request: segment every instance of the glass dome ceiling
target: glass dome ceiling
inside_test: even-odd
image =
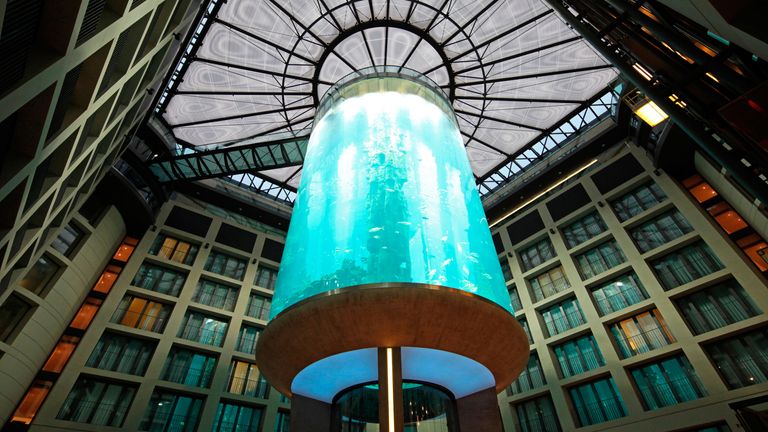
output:
[[[541,0],[289,0],[212,0],[159,100],[157,110],[182,146],[199,149],[231,147],[293,136],[308,137],[318,103],[330,86],[341,78],[372,66],[395,66],[419,71],[440,85],[451,98],[471,164],[481,190],[488,179],[510,165],[519,154],[533,150],[536,143],[603,93],[618,73]],[[301,165],[261,171],[254,174],[289,190],[295,190],[300,178]]]

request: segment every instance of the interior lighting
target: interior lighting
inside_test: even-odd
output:
[[[652,127],[657,125],[668,119],[668,115],[657,105],[653,101],[649,100],[647,102],[638,108],[635,109],[635,114]]]
[[[624,100],[633,112],[645,122],[652,127],[657,125],[668,119],[669,116],[654,102],[638,90],[625,96]]]
[[[392,348],[386,348],[387,366],[387,387],[388,409],[388,418],[389,432],[395,432],[394,398],[393,393],[394,389],[393,366],[393,359]]]
[[[653,79],[653,75],[651,73],[638,63],[636,63],[631,66],[642,76],[647,80],[650,81]]]

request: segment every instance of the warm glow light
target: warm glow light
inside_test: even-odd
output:
[[[644,67],[639,64],[636,63],[631,66],[639,73],[639,74],[643,76],[646,80],[651,81],[653,77],[651,73],[647,71]]]
[[[388,409],[388,416],[389,432],[395,432],[394,398],[393,393],[394,389],[392,348],[387,348],[387,387]]]
[[[595,159],[587,164],[581,167],[567,176],[558,181],[542,192],[522,203],[490,225],[491,228],[498,224],[529,204],[534,201],[551,191],[588,168],[599,161]]]
[[[652,101],[648,100],[649,101],[635,110],[635,114],[652,127],[656,126],[667,119],[668,115]]]
[[[714,81],[718,83],[720,82],[718,78],[717,78],[712,74],[710,72],[706,72],[706,76],[707,76]]]

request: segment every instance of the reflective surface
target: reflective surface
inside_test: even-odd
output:
[[[458,425],[453,398],[444,392],[434,387],[424,384],[403,382],[404,432],[458,432]]]
[[[454,398],[449,394],[435,387],[426,384],[414,382],[403,382],[403,432],[458,432],[458,426]],[[367,384],[349,390],[337,397],[333,405],[333,424],[331,430],[341,432],[368,432],[379,431],[379,386],[375,384]]]
[[[303,175],[288,234],[272,309],[273,317],[292,304],[319,293],[362,284],[397,282],[439,285],[459,289],[485,297],[511,311],[509,298],[472,173],[458,128],[443,95],[413,81],[399,78],[375,78],[349,83],[315,126],[307,150]]]

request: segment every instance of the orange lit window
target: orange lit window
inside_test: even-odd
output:
[[[34,382],[22,400],[22,401],[12,417],[11,422],[17,422],[26,424],[30,424],[46,397],[50,390],[53,383],[50,381],[41,381],[39,380]]]
[[[695,175],[683,181],[682,183],[699,203],[702,203],[719,195],[701,176]]]
[[[116,280],[120,272],[120,268],[115,266],[108,266],[103,273],[92,290],[103,293],[108,293]]]
[[[722,202],[708,208],[707,210],[715,219],[722,228],[729,234],[733,233],[748,227],[748,225],[734,209],[726,202]]]
[[[763,272],[768,271],[768,243],[757,234],[753,233],[737,241],[737,245],[742,249],[756,266]]]
[[[113,257],[113,259],[123,262],[127,262],[133,252],[138,241],[136,238],[126,237],[122,243]]]
[[[78,343],[80,338],[73,336],[62,336],[59,342],[56,346],[53,352],[43,367],[43,371],[50,372],[60,373],[72,354]]]
[[[97,312],[102,302],[100,300],[88,297],[70,324],[71,327],[78,329],[85,330],[88,326]]]

